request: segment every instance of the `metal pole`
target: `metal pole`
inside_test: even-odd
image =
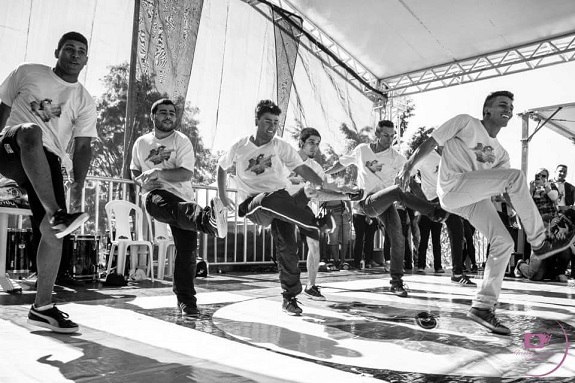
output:
[[[130,173],[129,166],[131,158],[131,151],[133,143],[132,139],[134,134],[134,117],[136,101],[136,75],[137,53],[139,22],[140,6],[140,0],[134,0],[134,10],[132,36],[128,85],[128,90],[126,110],[125,128],[124,137],[124,149],[122,171],[123,178],[130,179]]]

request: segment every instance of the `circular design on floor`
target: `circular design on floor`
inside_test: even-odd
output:
[[[331,294],[325,289],[326,301],[313,301],[301,296],[302,316],[291,316],[281,311],[281,298],[259,298],[231,304],[221,308],[213,314],[213,323],[228,335],[254,345],[290,355],[353,368],[439,375],[519,378],[533,376],[555,369],[557,376],[570,376],[566,368],[556,369],[559,362],[567,357],[569,347],[559,322],[526,316],[524,312],[514,312],[499,316],[512,330],[512,336],[494,335],[466,317],[470,305],[436,300],[421,300],[414,298],[398,298],[389,294],[350,291]],[[544,353],[535,346],[531,349],[525,347],[525,337],[530,331],[551,335],[547,341]],[[429,328],[417,324],[423,320]],[[570,356],[564,365],[569,365]],[[431,314],[425,320],[425,313]]]

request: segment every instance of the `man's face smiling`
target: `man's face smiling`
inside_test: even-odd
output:
[[[502,127],[506,127],[509,121],[513,115],[513,101],[509,97],[503,96],[497,96],[492,102],[491,106],[486,107],[485,110],[488,114],[485,114],[485,120],[489,120],[493,122],[498,126]]]
[[[314,158],[319,151],[319,147],[321,140],[321,138],[317,136],[313,135],[309,137],[308,137],[303,146],[303,152],[310,158]]]
[[[556,179],[557,181],[564,182],[567,174],[567,168],[563,167],[564,166],[559,166],[556,170],[556,175],[555,173]]]
[[[257,138],[262,141],[269,142],[275,135],[279,126],[279,116],[268,112],[263,114],[260,118],[256,120],[257,128]]]
[[[165,104],[159,104],[155,114],[153,116],[154,127],[161,132],[168,133],[172,131],[176,128],[176,113],[175,109],[173,105]]]

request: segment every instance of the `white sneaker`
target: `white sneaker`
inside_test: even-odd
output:
[[[227,234],[227,209],[219,198],[215,197],[210,201],[211,207],[211,212],[210,223],[216,230],[216,237],[221,238],[225,238]]]

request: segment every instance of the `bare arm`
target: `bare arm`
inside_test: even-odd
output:
[[[76,137],[74,145],[74,150],[72,159],[73,163],[73,176],[74,180],[71,186],[70,192],[71,200],[71,211],[76,211],[80,208],[82,191],[89,168],[92,157],[91,141],[92,137]]]
[[[437,141],[433,137],[429,137],[425,142],[418,147],[410,158],[403,166],[398,175],[397,183],[401,188],[405,190],[407,188],[412,170],[420,161],[435,149],[438,145]]]
[[[308,166],[304,164],[293,169],[294,172],[302,177],[306,180],[315,185],[315,186],[322,187],[324,183],[323,179]]]
[[[218,166],[217,176],[218,196],[222,202],[226,207],[231,209],[234,208],[232,203],[228,197],[227,192],[227,174],[225,170],[220,166]]]
[[[6,123],[10,115],[11,111],[11,107],[2,102],[1,104],[0,102],[0,130],[2,130],[6,125]]]

